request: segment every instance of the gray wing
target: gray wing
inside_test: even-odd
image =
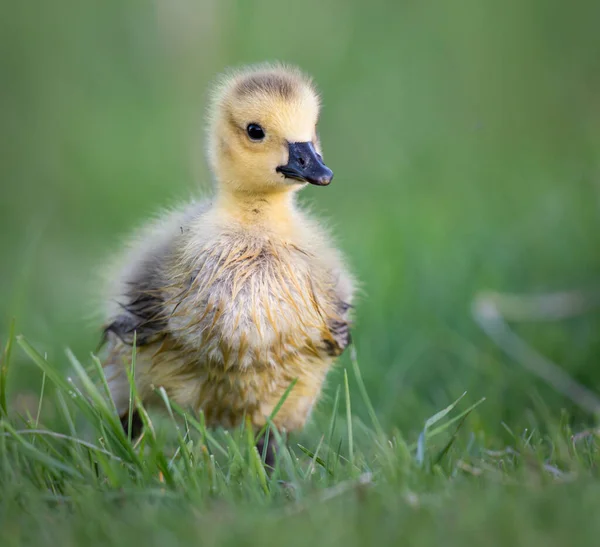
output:
[[[349,312],[352,307],[349,303],[340,301],[338,307],[338,312],[340,316],[340,319],[331,320],[328,325],[336,346],[336,347],[331,348],[333,354],[340,354],[352,343],[351,324],[349,317]]]
[[[165,289],[171,284],[165,273],[166,268],[188,231],[190,222],[208,208],[209,202],[191,204],[183,210],[171,212],[158,221],[146,227],[130,245],[120,272],[117,276],[116,288],[113,292],[109,314],[103,330],[103,342],[114,336],[129,345],[135,344],[141,346],[154,342],[165,335],[168,325],[168,318],[165,303]]]
[[[162,290],[164,283],[160,271],[159,263],[161,257],[157,256],[156,263],[151,262],[147,263],[139,278],[127,282],[128,290],[122,294],[117,304],[121,308],[121,312],[113,316],[104,329],[104,339],[108,339],[110,332],[127,344],[133,345],[135,336],[136,345],[143,345],[153,342],[163,333],[167,323],[163,313],[164,305]]]

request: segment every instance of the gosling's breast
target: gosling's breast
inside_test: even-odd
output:
[[[327,275],[319,270],[311,255],[291,245],[275,244],[269,240],[257,241],[232,239],[206,250],[191,269],[188,285],[179,297],[174,291],[170,296],[170,327],[197,356],[199,360],[209,366],[249,368],[271,368],[284,366],[300,353],[317,356],[321,350],[329,304],[327,300]]]

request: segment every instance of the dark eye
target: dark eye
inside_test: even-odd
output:
[[[252,123],[247,126],[246,130],[248,135],[251,140],[256,141],[260,141],[264,139],[265,135],[263,128],[259,125],[255,123]]]

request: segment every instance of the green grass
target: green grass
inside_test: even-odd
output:
[[[0,544],[73,545],[307,544],[368,545],[373,543],[538,545],[596,544],[600,526],[594,512],[600,492],[596,401],[600,393],[600,314],[596,303],[600,264],[600,79],[599,2],[582,0],[569,4],[555,0],[476,0],[417,2],[310,0],[299,2],[208,0],[146,3],[129,0],[90,4],[73,0],[11,3],[0,18],[0,340],[6,349],[0,368]],[[120,244],[121,237],[158,210],[209,188],[201,118],[208,84],[225,66],[271,59],[297,63],[314,76],[325,102],[319,129],[326,160],[336,174],[330,188],[306,188],[301,200],[329,221],[361,284],[352,352],[346,352],[330,375],[323,398],[306,430],[291,437],[272,477],[264,474],[247,431],[206,431],[201,416],[186,416],[166,400],[164,412],[142,416],[155,427],[139,446],[133,446],[106,402],[94,352],[99,340],[99,273]],[[474,301],[487,292],[524,295],[498,301],[506,324],[473,316]],[[572,290],[586,305],[561,302],[558,314],[528,297]]]
[[[106,392],[98,360],[87,370],[69,353],[73,376],[65,377],[21,336],[15,341],[43,373],[45,387],[39,397],[41,408],[49,390],[59,403],[62,427],[46,428],[41,415],[9,418],[3,410],[0,426],[1,468],[0,478],[3,545],[44,544],[78,545],[92,541],[104,545],[124,545],[133,541],[151,545],[206,544],[306,544],[358,545],[407,541],[415,545],[443,542],[450,545],[484,541],[493,545],[569,544],[591,542],[600,529],[593,513],[598,494],[599,432],[590,430],[573,435],[566,414],[559,422],[546,421],[541,429],[514,432],[504,425],[512,441],[500,450],[490,450],[485,434],[469,431],[468,420],[484,400],[466,406],[467,394],[426,420],[415,443],[410,444],[398,429],[386,433],[371,410],[371,424],[352,416],[348,373],[344,372],[346,424],[335,413],[339,395],[324,429],[313,428],[303,445],[293,438],[284,440],[274,428],[267,431],[287,447],[280,452],[274,471],[268,475],[254,446],[255,436],[245,428],[231,432],[206,430],[201,416],[190,416],[164,397],[166,418],[150,418],[132,392],[132,403],[139,407],[147,433],[134,444],[123,428]],[[354,357],[352,381],[366,397],[354,402],[372,409]]]

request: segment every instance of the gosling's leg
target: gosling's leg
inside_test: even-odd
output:
[[[265,457],[264,458],[265,466],[269,472],[273,471],[275,467],[276,458],[278,450],[278,447],[276,442],[272,436],[267,437],[266,435],[263,435],[256,444],[256,447],[261,458]]]
[[[130,385],[124,367],[112,363],[105,365],[104,371],[111,397],[114,403],[120,418],[121,424],[126,434],[129,432],[129,409]],[[132,439],[137,438],[141,433],[143,429],[143,424],[138,411],[134,409],[131,418],[131,435]]]
[[[141,434],[143,430],[144,425],[142,421],[139,413],[137,410],[133,410],[131,420],[131,438],[134,439],[138,438]],[[128,434],[129,430],[129,411],[120,417],[121,424],[126,434]]]

